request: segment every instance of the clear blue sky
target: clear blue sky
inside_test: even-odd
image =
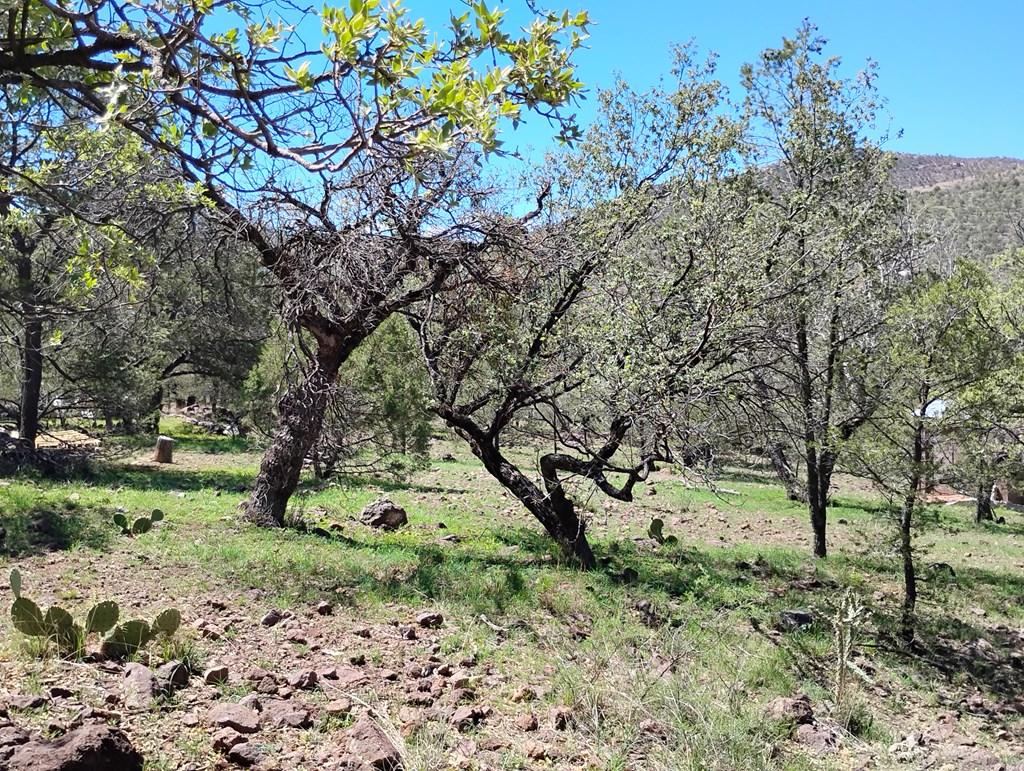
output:
[[[730,2],[648,0],[561,0],[542,0],[540,6],[588,10],[595,23],[591,30],[590,48],[579,57],[579,76],[590,85],[609,85],[615,70],[636,86],[649,85],[669,69],[669,44],[694,38],[702,52],[710,50],[719,54],[719,76],[739,98],[738,71],[741,64],[754,59],[763,48],[777,46],[784,35],[791,36],[803,18],[810,18],[829,42],[824,53],[841,57],[848,76],[860,69],[869,56],[879,63],[878,91],[887,98],[893,129],[903,129],[903,136],[885,145],[893,151],[978,157],[1001,156],[1024,158],[1024,0],[975,0],[971,2],[904,0],[734,0]],[[545,129],[536,118],[528,128],[506,135],[507,145],[544,144]],[[406,4],[415,15],[442,1],[430,0],[423,5],[411,0]],[[592,99],[578,113],[585,123],[592,114]],[[512,11],[522,0],[505,0],[503,5]]]

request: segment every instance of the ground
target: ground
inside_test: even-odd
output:
[[[149,769],[206,769],[253,761],[263,769],[339,769],[352,745],[352,725],[369,718],[400,751],[407,769],[1010,768],[1024,761],[1024,588],[1021,515],[1007,511],[1007,523],[974,526],[969,508],[945,505],[926,512],[914,540],[923,575],[918,647],[908,651],[895,637],[902,591],[890,514],[865,485],[841,478],[830,515],[829,558],[812,560],[806,515],[754,460],[734,459],[713,483],[662,472],[629,504],[588,497],[590,530],[602,568],[587,574],[563,562],[531,517],[452,439],[435,443],[429,465],[402,483],[381,480],[305,481],[291,516],[308,530],[264,531],[239,523],[236,513],[259,460],[245,440],[199,436],[174,422],[163,428],[177,437],[174,465],[152,464],[150,440],[123,441],[120,456],[100,464],[92,480],[61,483],[29,476],[0,481],[0,513],[6,533],[0,552],[0,597],[10,599],[6,567],[18,566],[27,595],[44,607],[58,602],[80,619],[97,600],[117,600],[123,616],[151,619],[166,606],[180,609],[184,626],[172,639],[153,641],[138,657],[154,670],[167,659],[184,660],[194,673],[188,686],[136,708],[124,705],[124,662],[67,660],[13,630],[6,612],[0,619],[0,716],[50,738],[91,720],[119,725],[144,754]],[[215,748],[211,708],[255,695],[263,709],[258,730],[248,736],[249,758]],[[384,534],[357,521],[363,507],[385,494],[409,512],[409,526]],[[141,516],[157,507],[167,514],[149,533],[129,538],[111,523],[115,511]],[[660,544],[646,536],[653,516],[678,543]],[[226,665],[227,682],[206,684],[202,673]],[[838,643],[846,634],[854,637],[847,662]],[[776,699],[804,695],[809,709]]]

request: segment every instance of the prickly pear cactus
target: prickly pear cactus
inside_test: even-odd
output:
[[[161,509],[154,509],[151,513],[150,518],[153,523],[155,523],[163,520],[165,515]]]
[[[141,517],[135,520],[131,528],[131,533],[134,535],[140,535],[149,532],[152,528],[152,520],[147,517]]]
[[[163,611],[157,616],[152,625],[152,631],[154,634],[159,633],[168,636],[173,636],[180,626],[181,620],[180,612],[176,609],[170,608]]]
[[[16,599],[20,598],[22,585],[20,572],[17,568],[13,568],[10,572],[9,583],[13,594]]]
[[[139,651],[151,637],[151,631],[148,623],[143,620],[131,620],[113,627],[104,637],[101,646],[101,652],[109,658],[125,658],[133,655]]]
[[[130,524],[126,515],[122,513],[116,513],[113,517],[114,524],[121,528],[122,532],[126,534],[130,532]]]
[[[103,601],[94,606],[87,615],[85,625],[86,632],[95,632],[104,634],[115,626],[119,617],[119,608],[116,602],[110,601]]]
[[[41,637],[46,635],[46,627],[44,623],[44,615],[38,606],[30,599],[19,596],[11,606],[11,619],[16,630],[28,636]]]
[[[75,652],[80,648],[82,635],[81,627],[77,625],[69,612],[59,606],[51,606],[46,612],[43,621],[47,637],[65,651],[70,652]]]

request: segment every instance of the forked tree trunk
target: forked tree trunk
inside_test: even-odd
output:
[[[546,494],[514,465],[505,458],[492,440],[469,421],[462,421],[455,415],[441,413],[442,417],[467,441],[473,453],[483,464],[488,472],[514,495],[535,517],[568,558],[577,562],[587,570],[597,567],[597,562],[586,535],[586,523],[580,518],[572,501],[558,490],[552,494]]]
[[[263,527],[280,527],[284,525],[287,505],[299,482],[304,460],[320,434],[330,393],[341,365],[355,345],[341,346],[334,340],[320,342],[303,381],[284,396],[279,407],[280,415],[277,433],[265,453],[249,499],[245,505],[242,518]]]

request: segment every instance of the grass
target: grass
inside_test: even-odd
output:
[[[489,697],[496,709],[514,712],[516,684],[545,678],[552,684],[540,707],[569,704],[577,718],[575,730],[564,737],[563,756],[589,752],[603,769],[634,768],[641,757],[646,769],[842,767],[843,759],[812,758],[784,741],[786,729],[765,719],[763,705],[775,696],[807,692],[822,717],[832,716],[856,735],[850,744],[882,757],[903,728],[907,700],[927,713],[976,688],[990,698],[1014,698],[1024,686],[1024,674],[1013,658],[981,659],[971,646],[984,637],[998,650],[1012,650],[1024,613],[1020,522],[973,527],[968,510],[945,508],[921,519],[915,541],[920,563],[945,562],[955,569],[922,581],[919,650],[909,654],[894,643],[901,587],[887,508],[855,486],[840,492],[830,512],[832,557],[822,562],[810,559],[806,514],[754,463],[739,464],[721,476],[717,493],[678,475],[663,475],[652,494],[624,506],[590,498],[590,527],[602,569],[584,574],[565,563],[534,522],[462,451],[455,461],[437,461],[405,484],[364,478],[325,483],[304,479],[292,513],[312,525],[333,526],[331,538],[289,530],[269,532],[242,525],[234,517],[259,463],[248,444],[235,438],[198,436],[170,420],[162,428],[176,439],[176,463],[168,468],[145,462],[132,448],[150,448],[151,440],[118,439],[123,456],[100,464],[89,480],[61,483],[28,477],[0,481],[0,510],[7,533],[0,561],[20,564],[27,578],[55,554],[70,560],[53,593],[77,615],[116,580],[101,569],[109,557],[155,588],[149,593],[182,603],[221,587],[260,591],[267,601],[282,608],[327,598],[359,615],[399,619],[403,608],[429,604],[454,620],[442,651],[478,654],[505,679]],[[832,630],[829,621],[839,594],[851,586],[869,610],[856,661],[871,679],[856,682],[846,708],[831,706]],[[450,729],[430,724],[405,742],[409,768],[444,768],[461,737]],[[411,526],[393,533],[372,533],[354,519],[361,508],[384,493],[408,510]],[[139,515],[159,506],[167,516],[151,533],[133,539],[120,535],[110,518],[119,509]],[[780,610],[810,610],[816,623],[793,634],[775,631]],[[656,546],[643,537],[652,516],[662,517],[677,546]],[[202,644],[186,638],[180,650],[162,652],[203,665]],[[505,753],[501,768],[524,767],[521,753]],[[22,654],[0,645],[0,663]],[[191,733],[176,740],[197,755]],[[1021,731],[1006,718],[999,730]],[[457,544],[438,540],[454,533]]]

